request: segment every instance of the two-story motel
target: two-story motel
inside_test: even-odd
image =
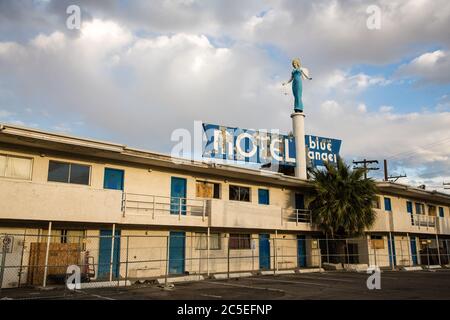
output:
[[[84,246],[79,250],[89,250],[95,269],[98,279],[110,273],[109,260],[122,264],[125,258],[116,252],[127,246],[127,275],[131,278],[146,278],[164,275],[167,258],[171,274],[217,273],[231,271],[257,271],[263,269],[293,269],[319,266],[323,259],[324,249],[318,240],[324,237],[310,221],[309,212],[305,209],[314,189],[309,181],[277,173],[270,174],[246,168],[184,160],[173,162],[170,156],[131,148],[123,145],[69,136],[9,125],[0,125],[0,233],[16,235],[13,247],[6,257],[6,265],[31,265],[30,248],[33,242],[46,244],[50,230],[53,242],[67,242],[71,235],[85,237]],[[360,241],[353,241],[352,250],[360,255],[358,263],[377,264],[381,266],[425,264],[422,258],[423,250],[440,253],[439,258],[432,263],[448,264],[450,229],[450,195],[389,182],[378,182],[379,201],[374,205],[377,215],[375,224]],[[27,271],[4,275],[3,286],[14,286],[21,276],[20,283],[27,283]],[[220,257],[253,256],[257,259],[246,260],[234,259],[223,262]],[[113,233],[127,238],[126,244],[118,238],[111,243]],[[123,267],[114,268],[114,272],[121,276],[125,271]],[[31,235],[22,240],[18,235]],[[148,263],[131,263],[134,261],[147,261]],[[200,258],[207,256],[207,264]],[[106,269],[100,266],[106,260]]]

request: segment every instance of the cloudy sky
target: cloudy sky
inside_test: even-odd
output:
[[[416,185],[424,183],[442,192],[442,181],[450,181],[450,2],[446,0],[326,0],[310,1],[288,0],[259,1],[135,0],[70,1],[60,0],[0,0],[0,122],[16,124],[111,141],[162,152],[169,153],[174,143],[169,140],[174,129],[181,128],[192,129],[195,120],[245,128],[291,130],[292,98],[280,84],[291,76],[290,59],[299,57],[312,74],[314,80],[303,84],[307,133],[343,139],[342,154],[347,161],[364,158],[389,160],[391,174],[407,174],[408,178],[399,181]],[[76,4],[81,8],[81,29],[67,29],[67,6]],[[375,4],[381,11],[380,29],[369,29],[367,7]],[[382,170],[371,174],[380,178]]]

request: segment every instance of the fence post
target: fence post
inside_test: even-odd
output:
[[[230,238],[228,238],[227,253],[227,279],[231,278],[230,277]]]
[[[411,241],[409,233],[407,233],[407,239],[408,255],[408,265],[413,265],[413,260],[411,248]]]
[[[169,234],[166,238],[166,259],[165,282],[165,287],[167,287],[168,278],[169,268],[169,256],[170,240],[170,236]]]
[[[210,247],[210,227],[208,227],[207,230],[207,262],[206,260],[207,268],[207,276],[209,277],[210,274],[209,269],[209,263]],[[217,241],[220,241],[220,237],[219,240]]]
[[[274,247],[274,260],[275,264],[274,269],[274,273],[275,275],[277,271],[278,273],[278,261],[277,244],[277,240],[276,242],[278,235],[277,230],[275,230]]]
[[[350,263],[349,256],[348,244],[348,240],[346,239],[345,239],[345,252],[347,259],[347,265],[351,264]]]
[[[50,220],[48,228],[47,242],[46,249],[45,263],[44,274],[43,285],[44,289],[46,287],[48,270],[48,262],[50,245],[51,235],[52,226],[52,222]]]
[[[181,215],[182,209],[181,205],[182,201],[181,196],[179,199],[179,220],[181,220]]]
[[[4,244],[0,244],[2,248],[1,255],[2,253],[2,257],[0,265],[0,291],[1,291],[3,284],[4,272],[5,268],[6,256],[6,245]]]
[[[23,262],[25,247],[26,241],[26,237],[27,229],[25,229],[24,234],[22,250],[21,255],[20,266],[19,271],[18,288],[21,286],[21,282],[23,270]],[[2,283],[0,280],[0,288],[1,290]]]
[[[128,272],[129,256],[129,234],[127,237],[126,254],[126,264],[125,269],[126,267],[125,276],[125,287],[127,284],[128,276]]]
[[[115,224],[113,224],[112,231],[111,248],[110,265],[110,274],[109,281],[112,282],[113,274],[114,255],[115,235]]]
[[[329,256],[329,244],[328,233],[326,233],[325,236],[326,236],[325,240],[326,244],[327,256],[327,263],[330,263]]]

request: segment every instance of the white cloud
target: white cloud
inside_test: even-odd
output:
[[[412,77],[420,79],[422,82],[441,83],[450,83],[450,55],[449,51],[437,50],[436,51],[424,53],[406,64],[401,65],[395,74],[400,77]]]

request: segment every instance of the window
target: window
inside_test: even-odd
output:
[[[250,188],[248,187],[236,186],[230,185],[229,190],[229,200],[241,201],[250,202]]]
[[[220,185],[219,183],[215,183],[203,181],[197,181],[196,184],[196,194],[197,198],[220,199]]]
[[[269,205],[269,190],[265,189],[258,189],[258,203],[264,205]]]
[[[117,190],[124,190],[124,170],[115,169],[109,168],[105,168],[104,175],[104,189]]]
[[[381,208],[380,204],[380,200],[379,197],[376,197],[376,199],[372,200],[372,207],[376,209],[380,209]]]
[[[391,200],[390,198],[385,197],[384,200],[385,211],[392,211]]]
[[[406,203],[407,211],[409,214],[413,214],[413,206],[411,201],[407,201]]]
[[[55,182],[59,182],[75,184],[89,185],[90,171],[90,166],[70,163],[66,163],[54,161],[50,161],[49,164],[48,177],[48,181]]]
[[[32,159],[8,155],[0,155],[0,177],[14,178],[19,179],[27,180],[31,180],[32,163]]]
[[[425,214],[425,207],[423,203],[415,203],[416,213],[417,214]]]
[[[196,245],[196,249],[199,250],[206,250],[207,248],[207,233],[196,233],[196,241],[197,239]],[[210,233],[210,242],[209,247],[210,245],[210,250],[220,250],[220,234],[218,233]]]
[[[430,205],[428,205],[428,214],[431,216],[436,216],[436,206]]]
[[[443,207],[439,207],[439,217],[442,217],[443,219],[444,215],[444,208]]]
[[[230,234],[229,243],[229,248],[232,249],[251,249],[251,238],[250,234]]]

